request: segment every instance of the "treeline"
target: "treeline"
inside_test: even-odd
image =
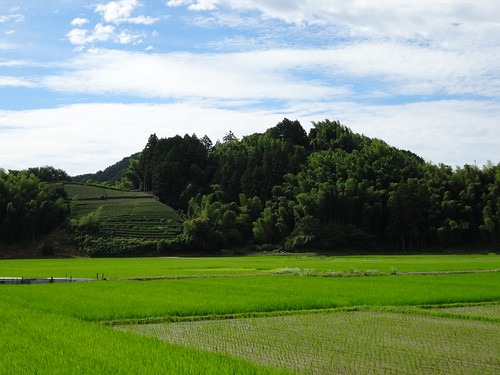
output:
[[[101,171],[91,174],[85,174],[74,176],[70,179],[74,182],[85,183],[104,183],[112,185],[118,185],[122,178],[124,170],[128,168],[131,159],[138,159],[138,152],[130,156],[125,157],[120,161],[108,167]]]
[[[499,244],[500,237],[500,164],[480,168],[468,165],[454,170],[450,166],[430,164],[411,152],[397,149],[380,140],[357,134],[339,123],[327,120],[315,123],[308,135],[298,121],[284,120],[262,134],[254,134],[238,139],[231,132],[214,145],[209,138],[186,135],[160,139],[152,134],[138,159],[131,159],[121,184],[136,189],[152,191],[163,202],[183,212],[186,217],[183,234],[178,241],[208,252],[251,243],[281,246],[290,251],[305,249],[329,250],[355,248],[365,249],[376,248],[403,250],[466,245]]]
[[[0,242],[9,244],[27,241],[36,241],[42,235],[49,233],[55,228],[66,220],[69,211],[64,190],[56,189],[50,183],[70,180],[69,176],[63,171],[52,167],[43,167],[20,171],[12,171],[6,172],[0,168]]]

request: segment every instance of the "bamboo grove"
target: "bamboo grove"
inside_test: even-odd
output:
[[[42,235],[48,233],[65,221],[69,211],[64,191],[54,188],[50,183],[63,180],[70,180],[69,176],[63,171],[48,167],[42,168],[33,168],[23,171],[11,171],[7,173],[0,169],[0,242],[7,243],[13,243],[27,241],[35,241]]]

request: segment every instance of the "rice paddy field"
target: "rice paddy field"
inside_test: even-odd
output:
[[[47,277],[92,277],[100,279],[93,282],[28,285],[0,285],[0,374],[131,374],[262,374],[283,373],[308,374],[500,374],[500,257],[494,254],[484,255],[447,255],[328,257],[308,255],[274,255],[210,258],[75,259],[0,260],[0,276]]]

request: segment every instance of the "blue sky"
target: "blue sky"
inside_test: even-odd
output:
[[[269,128],[285,118],[298,119],[306,129],[324,119],[338,120],[356,132],[382,139],[399,148],[411,150],[431,162],[459,166],[500,161],[500,2],[493,0],[477,2],[466,0],[381,0],[377,1],[305,0],[118,0],[114,1],[60,0],[2,0],[0,7],[0,169],[21,169],[33,166],[53,165],[73,175],[97,171],[143,148],[151,132],[163,137],[187,134],[207,135],[215,142],[230,130],[240,137]]]

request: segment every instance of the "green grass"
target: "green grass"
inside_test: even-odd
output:
[[[405,314],[381,311],[355,311],[243,319],[119,326],[121,330],[155,337],[168,342],[240,357],[267,366],[276,366],[303,373],[320,374],[332,374],[353,373],[357,374],[416,373],[437,374],[468,373],[497,374],[500,369],[499,349],[500,325],[492,322],[475,321],[464,324],[461,320],[414,314]]]
[[[354,306],[418,305],[494,301],[500,299],[500,273],[484,273],[480,274],[465,274],[418,276],[393,276],[342,278],[282,276],[163,280],[143,282],[135,281],[111,281],[84,283],[32,285],[3,285],[0,299],[19,306],[78,318],[89,321],[101,321],[179,316],[206,315],[317,309]]]
[[[349,273],[353,270],[377,270],[381,273],[404,272],[462,271],[469,270],[493,270],[500,269],[500,255],[428,255],[406,256],[352,256],[348,257],[336,256],[327,257],[300,255],[282,255],[277,256],[214,257],[200,258],[164,258],[92,259],[88,258],[74,259],[0,260],[0,276],[39,277],[63,277],[68,276],[94,278],[98,272],[100,277],[104,272],[105,278],[181,276],[250,275],[280,272],[285,269],[313,270],[318,273],[332,271]]]

